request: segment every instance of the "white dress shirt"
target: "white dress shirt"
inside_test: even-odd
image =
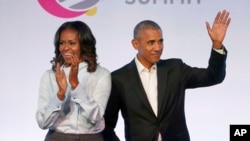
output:
[[[158,110],[158,100],[157,79],[157,68],[156,64],[153,65],[150,69],[150,70],[146,68],[141,64],[137,58],[138,57],[135,57],[135,61],[139,75],[145,91],[147,95],[147,98],[155,115],[157,116]],[[159,134],[158,141],[162,141],[162,137],[161,136],[159,132]]]
[[[79,68],[78,77],[79,83],[77,87],[73,90],[68,82],[68,86],[65,96],[65,100],[61,101],[57,98],[58,87],[55,76],[55,72],[51,70],[46,71],[42,77],[40,84],[38,102],[38,106],[36,114],[36,119],[40,128],[45,129],[49,129],[57,131],[55,132],[66,133],[80,134],[91,133],[99,133],[104,129],[105,125],[104,119],[103,117],[108,99],[110,94],[111,88],[111,76],[109,71],[101,66],[97,66],[96,71],[91,73],[87,72],[87,64],[84,62],[79,64]],[[65,72],[67,80],[68,81],[69,71],[70,73],[70,67],[68,68],[61,67]]]
[[[151,106],[151,107],[157,117],[157,105],[158,101],[157,96],[158,95],[157,88],[157,71],[156,65],[153,65],[150,70],[149,70],[142,65],[137,58],[135,60],[136,64],[139,74],[140,78],[143,85],[145,91],[147,95],[148,100]]]

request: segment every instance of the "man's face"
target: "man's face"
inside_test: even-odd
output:
[[[132,42],[133,45],[136,50],[138,50],[138,54],[137,55],[138,59],[144,66],[145,67],[149,69],[151,68],[153,64],[159,61],[163,50],[163,41],[162,34],[161,30],[155,29],[144,29],[139,32],[138,38],[134,39]]]

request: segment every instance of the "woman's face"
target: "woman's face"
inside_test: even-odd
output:
[[[71,66],[72,60],[75,55],[76,58],[77,56],[79,60],[83,60],[82,59],[80,51],[80,46],[78,32],[76,30],[70,29],[66,29],[62,31],[60,35],[59,48],[59,50],[62,56],[65,61],[65,66],[67,67]]]

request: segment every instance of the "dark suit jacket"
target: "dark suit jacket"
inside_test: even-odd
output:
[[[145,92],[138,73],[136,65],[134,60],[128,64],[112,73],[112,90],[105,114],[105,122],[106,126],[103,134],[106,141],[115,141],[119,140],[115,134],[114,129],[118,119],[118,114],[120,110],[124,120],[125,132],[126,141],[156,141],[160,132],[164,141],[190,141],[190,139],[186,123],[184,109],[185,90],[188,88],[193,88],[209,86],[217,84],[223,81],[225,76],[225,70],[226,66],[225,63],[227,54],[222,55],[213,50],[212,49],[209,64],[207,68],[197,68],[188,66],[179,59],[174,59],[162,60],[157,63],[158,93],[158,116],[156,117],[150,105]]]

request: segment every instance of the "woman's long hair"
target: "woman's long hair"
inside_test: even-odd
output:
[[[96,40],[91,30],[88,26],[88,25],[81,21],[69,21],[71,22],[66,22],[64,23],[60,26],[55,34],[54,40],[55,52],[55,57],[50,61],[52,64],[52,69],[54,72],[56,68],[56,64],[58,63],[61,65],[62,65],[66,62],[65,61],[60,53],[59,47],[60,43],[60,35],[62,32],[63,31],[67,29],[71,29],[76,31],[78,32],[80,48],[80,55],[81,55],[83,59],[88,65],[87,71],[89,72],[93,72],[96,70],[97,64],[97,58],[96,49],[95,44],[96,46]]]

